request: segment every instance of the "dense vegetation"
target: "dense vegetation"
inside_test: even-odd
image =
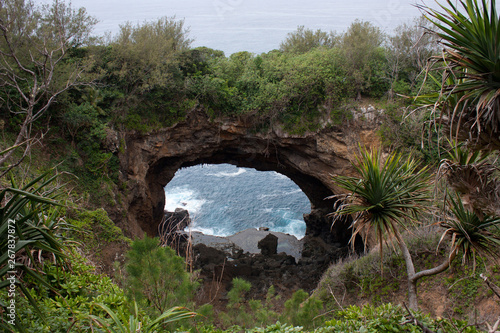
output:
[[[498,277],[498,266],[487,262],[481,255],[497,255],[500,242],[496,151],[498,147],[498,44],[500,25],[494,2],[466,1],[444,13],[424,8],[428,17],[440,22],[434,25],[423,17],[401,26],[389,37],[369,22],[355,21],[342,35],[299,27],[275,50],[258,55],[243,51],[227,56],[220,51],[204,47],[192,49],[183,21],[166,17],[136,26],[126,22],[117,35],[107,39],[90,36],[95,20],[83,9],[75,10],[62,1],[38,8],[29,0],[7,0],[0,2],[0,127],[3,140],[0,144],[0,304],[1,328],[7,331],[58,332],[76,331],[143,332],[186,330],[206,332],[237,332],[246,329],[252,332],[340,332],[449,331],[478,332],[479,328],[459,319],[465,310],[457,305],[454,319],[431,318],[418,312],[416,281],[448,269],[458,274],[471,268]],[[248,299],[249,282],[235,278],[223,312],[209,304],[198,304],[195,294],[199,287],[196,274],[186,271],[184,260],[154,239],[128,240],[100,207],[121,199],[112,190],[125,187],[118,178],[118,156],[124,146],[109,147],[108,138],[113,131],[147,132],[175,124],[195,109],[214,117],[255,117],[255,130],[265,132],[277,126],[295,135],[352,122],[352,109],[369,102],[385,110],[380,135],[387,150],[400,150],[383,161],[380,154],[363,150],[355,165],[360,175],[334,180],[350,192],[337,213],[354,215],[354,234],[374,230],[380,241],[380,270],[359,262],[339,264],[327,272],[314,297],[299,289],[286,301],[269,288],[266,300]],[[438,256],[418,252],[426,246],[405,238],[420,229],[410,222],[431,225],[436,215],[448,247],[438,240]],[[128,249],[124,266],[116,265],[112,279],[98,271],[99,259],[109,242]],[[399,289],[403,282],[384,278],[384,268],[406,278],[411,310],[385,303],[390,288]],[[338,299],[338,287],[357,284],[363,297],[369,294],[372,305],[345,307]],[[429,173],[435,171],[449,182],[436,186],[443,200],[432,202]],[[412,99],[403,96],[417,96],[422,108],[408,112]],[[478,283],[462,287],[470,299],[479,288]],[[384,236],[393,239],[399,250],[384,249]],[[455,257],[462,255],[466,264],[457,270]],[[447,49],[439,58],[437,37]],[[452,286],[460,286],[461,278],[451,277]],[[399,271],[404,260],[406,271]],[[477,152],[489,148],[490,154]]]

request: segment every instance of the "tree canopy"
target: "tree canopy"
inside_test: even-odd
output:
[[[8,113],[15,116],[20,128],[13,144],[14,148],[24,144],[25,154],[29,151],[33,138],[32,131],[33,124],[43,116],[59,95],[77,85],[88,83],[82,76],[91,59],[79,59],[73,58],[69,61],[71,51],[75,48],[85,46],[91,43],[90,34],[96,20],[87,14],[86,10],[82,8],[75,10],[61,1],[55,0],[52,4],[39,7],[35,6],[33,2],[28,0],[5,0],[0,5],[0,30],[1,34],[0,53],[0,87],[4,88],[0,92],[0,112],[4,116]],[[9,160],[13,153],[13,149],[0,157],[0,165]],[[11,161],[13,166],[20,161]]]
[[[335,44],[337,40],[337,38],[334,32],[324,32],[319,29],[314,31],[303,26],[299,26],[296,31],[288,34],[286,39],[280,45],[280,50],[284,52],[299,53],[305,53],[315,48],[320,47],[332,48]]]

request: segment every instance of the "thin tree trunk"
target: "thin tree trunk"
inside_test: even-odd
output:
[[[28,109],[28,113],[19,131],[15,141],[11,147],[7,147],[7,152],[0,156],[0,166],[8,162],[14,152],[15,152],[16,148],[21,146],[26,145],[23,152],[22,156],[15,161],[11,161],[9,165],[4,166],[4,170],[0,174],[0,178],[2,177],[15,167],[16,167],[22,162],[29,152],[31,147],[31,140],[30,136],[31,128],[30,118],[31,120],[31,113]]]
[[[418,310],[417,291],[416,280],[412,280],[415,275],[415,271],[414,266],[411,255],[406,244],[394,223],[393,225],[394,234],[396,238],[404,259],[405,260],[407,275],[408,290],[409,304],[409,308],[413,310]]]
[[[423,277],[428,276],[439,274],[449,268],[450,265],[457,255],[457,249],[453,249],[450,253],[447,259],[443,263],[436,267],[416,273],[412,278],[412,279],[416,285],[417,280]]]
[[[415,273],[414,264],[410,253],[407,246],[398,230],[394,224],[393,226],[394,234],[398,242],[398,244],[402,252],[403,257],[405,261],[407,273],[408,292],[409,302],[409,308],[413,310],[418,310],[417,285],[418,280],[423,277],[428,276],[439,274],[449,268],[450,265],[457,255],[457,250],[453,249],[450,253],[448,257],[443,263],[436,267]]]
[[[409,275],[408,277],[408,282],[407,280],[408,286],[409,308],[410,307],[413,311],[417,311],[418,309],[417,287],[417,285],[416,280],[413,280]]]

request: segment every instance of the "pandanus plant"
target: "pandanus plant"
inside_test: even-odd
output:
[[[38,284],[51,288],[41,272],[40,264],[44,258],[48,258],[58,264],[63,264],[66,258],[64,251],[64,243],[60,231],[66,227],[66,223],[60,218],[59,209],[60,205],[57,201],[57,188],[52,186],[56,176],[51,177],[47,179],[48,173],[46,173],[23,186],[18,186],[12,177],[10,187],[3,188],[0,192],[0,289],[10,288],[11,281],[15,281],[16,293],[22,293],[26,297],[40,317],[44,319],[27,288],[34,284]],[[0,323],[0,327],[8,330],[12,329],[4,319]],[[1,307],[6,308],[7,304],[0,303]],[[21,327],[20,322],[16,322],[16,327]],[[31,285],[26,282],[29,275]]]
[[[450,234],[452,250],[460,251],[463,255],[463,260],[469,260],[475,263],[475,259],[478,254],[485,255],[493,257],[498,256],[498,249],[500,246],[500,217],[487,215],[479,216],[473,211],[466,208],[458,194],[456,193],[450,195],[448,200],[451,216],[445,221],[441,223],[441,227],[445,228],[442,238]]]
[[[437,110],[441,111],[441,116],[446,116],[447,125],[453,130],[455,137],[461,140],[469,140],[479,149],[500,149],[500,19],[497,12],[495,1],[460,0],[456,1],[446,0],[445,4],[439,4],[441,9],[433,9],[423,5],[419,6],[426,16],[433,24],[435,28],[433,32],[438,36],[444,48],[441,56],[432,57],[431,68],[437,68],[442,74],[441,91],[433,96],[420,96],[425,98],[429,97]],[[442,121],[443,117],[437,118]]]
[[[150,322],[145,323],[141,320],[136,302],[134,302],[134,313],[127,317],[126,314],[115,312],[105,305],[100,303],[94,304],[98,307],[104,310],[110,318],[106,319],[101,317],[90,315],[92,330],[95,327],[98,332],[119,333],[152,333],[165,331],[161,327],[162,325],[178,321],[195,317],[197,314],[181,307],[174,307],[167,310]]]
[[[409,307],[414,310],[418,308],[417,295],[417,281],[423,277],[438,274],[446,270],[459,253],[463,253],[466,258],[477,253],[495,254],[500,242],[499,234],[491,231],[500,225],[500,217],[486,217],[481,219],[473,212],[467,211],[459,199],[450,198],[451,213],[440,225],[445,228],[440,242],[449,239],[449,251],[444,261],[433,268],[416,272],[414,262],[407,245],[402,234],[413,222],[417,222],[424,212],[431,207],[431,177],[428,173],[426,167],[420,167],[411,156],[405,158],[399,153],[392,153],[384,160],[381,153],[375,150],[362,149],[353,165],[359,176],[334,176],[333,181],[348,192],[339,199],[340,204],[333,214],[336,219],[343,215],[350,215],[353,219],[352,226],[353,234],[352,241],[358,235],[363,235],[367,240],[367,235],[374,234],[378,239],[382,256],[384,239],[396,243],[400,250],[405,262],[407,277],[409,301]]]
[[[452,140],[449,144],[451,148],[441,162],[438,173],[439,177],[446,177],[448,186],[454,191],[461,194],[462,199],[470,210],[472,210],[480,217],[484,215],[496,216],[500,216],[500,181],[496,176],[498,173],[498,168],[493,162],[491,154],[483,151],[472,151],[466,147],[464,143],[458,143]]]

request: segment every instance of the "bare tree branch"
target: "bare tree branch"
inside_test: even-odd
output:
[[[23,115],[16,138],[12,146],[25,145],[25,153],[15,161],[11,161],[7,169],[19,164],[29,151],[33,141],[32,128],[33,124],[45,114],[56,99],[60,95],[73,87],[86,83],[82,75],[86,69],[86,64],[82,62],[76,63],[70,67],[64,65],[68,55],[68,51],[79,43],[85,42],[96,20],[86,14],[85,9],[74,10],[62,1],[56,0],[50,6],[36,7],[31,0],[22,1],[4,0],[0,6],[0,87],[7,88],[0,92],[0,99],[7,110],[12,114]],[[13,149],[0,156],[0,166],[13,158]]]

